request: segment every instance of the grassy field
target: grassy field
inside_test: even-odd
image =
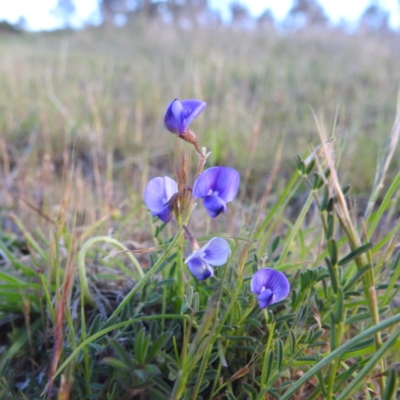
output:
[[[89,29],[79,32],[0,34],[0,218],[0,399],[59,399],[312,399],[396,399],[400,352],[399,247],[399,151],[396,146],[400,130],[400,118],[396,111],[400,81],[399,35],[369,36],[333,30],[280,33],[275,31],[211,30],[186,31],[164,26],[139,24],[121,29]],[[192,200],[181,193],[182,208],[176,211],[176,219],[166,225],[151,217],[142,200],[148,179],[164,175],[175,179],[187,170],[187,186],[192,187],[199,158],[192,146],[166,130],[162,122],[167,106],[174,98],[206,100],[208,106],[192,125],[199,144],[211,152],[204,167],[228,166],[240,172],[241,180],[237,198],[229,204],[227,213],[210,220],[200,202],[192,211]],[[203,282],[192,277],[184,262],[190,250],[183,225],[187,225],[202,246],[215,235],[227,239],[232,252],[228,263],[214,271],[216,276]],[[288,298],[261,311],[249,286],[253,274],[264,266],[284,272],[292,287]],[[306,159],[322,143],[316,156]]]

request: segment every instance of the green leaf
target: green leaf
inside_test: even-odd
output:
[[[156,365],[153,364],[149,364],[144,367],[144,369],[145,373],[149,375],[161,375],[161,371],[160,370]]]
[[[313,190],[317,190],[322,186],[324,182],[322,178],[316,173],[313,174],[312,183],[312,188]]]
[[[22,271],[25,276],[29,276],[31,277],[39,275],[35,271],[35,270],[30,267],[28,267],[18,261],[13,252],[8,249],[6,245],[1,241],[0,242],[0,249],[5,255],[15,269]]]
[[[328,239],[328,248],[332,265],[336,265],[338,261],[338,251],[336,242],[334,239],[330,239],[329,241]]]
[[[330,276],[332,289],[334,293],[337,293],[338,289],[338,285],[337,276],[334,267],[331,262],[329,258],[325,257],[325,260],[328,270]]]
[[[257,341],[257,339],[253,337],[249,336],[233,336],[227,335],[223,337],[225,338],[223,339],[234,341],[249,341],[253,342]]]
[[[153,382],[158,388],[162,390],[169,395],[173,394],[172,393],[172,388],[162,379],[157,377],[153,377],[151,378]]]
[[[369,311],[367,311],[354,316],[353,316],[349,318],[345,321],[346,324],[350,324],[367,320],[371,318],[371,315]],[[378,312],[380,315],[383,314],[389,310],[391,308],[388,306],[378,307]]]
[[[257,397],[257,393],[256,389],[252,386],[248,384],[243,382],[242,385],[243,390],[251,397],[251,400],[255,400]]]
[[[334,389],[335,392],[338,392],[345,383],[351,376],[359,366],[357,362],[356,364],[351,365],[351,367],[347,370],[341,374],[336,378],[337,383]]]
[[[199,293],[197,292],[195,292],[193,298],[193,307],[192,307],[194,312],[198,312],[200,309],[200,300]]]
[[[360,280],[360,279],[372,266],[369,264],[360,269],[356,273],[349,282],[344,288],[344,292],[348,292],[355,283]]]
[[[131,358],[118,342],[110,338],[109,343],[122,362],[127,366],[131,368],[135,367],[132,361]]]
[[[119,319],[118,316],[112,316],[101,326],[101,330],[104,330],[110,327],[111,326],[115,325]],[[96,334],[98,332],[93,332],[93,334]]]
[[[148,389],[149,399],[156,400],[165,400],[165,395],[157,390],[153,388]]]
[[[28,283],[11,276],[5,273],[1,272],[0,273],[0,280],[6,282],[13,283],[19,286],[26,286]]]
[[[320,388],[324,399],[325,397],[326,399],[327,392],[326,394],[325,383],[324,378],[321,370],[320,369],[316,375],[318,379]],[[314,351],[314,355],[316,359],[317,363],[318,361],[319,363],[320,359],[318,352]]]
[[[174,363],[170,362],[166,364],[170,372],[170,376],[174,378],[170,380],[172,380],[176,378],[179,372],[179,367]]]
[[[271,254],[275,252],[275,251],[278,247],[280,242],[280,237],[278,234],[273,240],[271,246]]]
[[[233,393],[232,393],[229,391],[225,391],[226,396],[228,400],[237,400]]]
[[[245,320],[245,324],[247,324],[261,328],[262,326],[262,325],[261,321],[253,318],[248,318]]]
[[[230,349],[235,350],[239,350],[244,351],[250,353],[254,353],[256,350],[256,348],[252,346],[247,346],[234,345],[230,346]],[[228,364],[227,364],[223,366],[228,366]]]
[[[234,330],[239,329],[240,329],[240,326],[236,325],[223,325],[220,331],[221,333]]]
[[[275,322],[278,323],[285,321],[292,320],[290,319],[294,319],[298,316],[297,315],[296,313],[287,313],[289,314],[282,315],[275,318]]]
[[[145,362],[147,351],[150,343],[150,339],[151,338],[146,335],[145,329],[141,329],[139,333],[136,338],[134,348],[135,346],[135,357],[139,365],[142,366]]]
[[[166,279],[156,283],[155,286],[156,287],[160,287],[164,285],[168,285],[175,282],[175,279],[169,278],[170,279]]]
[[[147,375],[144,370],[140,369],[134,369],[133,372],[141,381],[143,381],[147,379]]]
[[[340,324],[340,322],[342,322],[344,318],[343,307],[343,291],[340,287],[337,293],[335,308],[335,320],[336,324]]]
[[[131,366],[126,365],[125,363],[120,360],[113,357],[105,357],[107,358],[103,358],[102,362],[107,365],[109,365],[116,369],[122,370],[127,372],[132,370]]]
[[[341,259],[338,263],[339,266],[341,266],[345,265],[361,255],[373,247],[373,243],[367,243],[349,253],[348,255]]]
[[[283,344],[281,340],[282,339],[277,339],[276,344],[276,354],[277,366],[279,372],[282,368],[283,362]]]
[[[328,203],[329,196],[328,187],[326,186],[324,186],[323,192],[323,196],[320,205],[320,211],[322,212],[326,211]]]
[[[4,364],[7,359],[13,359],[15,355],[17,355],[21,349],[25,347],[29,340],[30,335],[34,335],[42,326],[42,318],[38,318],[30,325],[29,330],[24,328],[19,331],[18,336],[13,339],[11,344],[5,352],[0,358],[0,369]]]
[[[355,344],[355,345],[348,350],[348,352],[351,352],[359,350],[367,347],[373,344],[374,342],[374,338],[370,338],[366,340],[365,340]]]
[[[296,337],[293,331],[294,330],[289,330],[288,332],[290,348],[290,354],[292,357],[295,353],[297,340],[296,341]]]
[[[273,364],[275,356],[275,352],[272,350],[270,350],[268,354],[268,356],[266,362],[265,374],[264,381],[265,382],[267,383],[271,374],[273,366]]]
[[[163,334],[159,336],[150,348],[146,357],[145,362],[148,363],[152,361],[157,355],[166,342],[169,340],[172,335],[172,332],[168,331],[163,333]]]
[[[200,393],[204,390],[209,386],[210,382],[209,380],[204,380],[204,378],[199,388],[199,393]]]
[[[332,213],[328,213],[327,218],[327,227],[326,236],[326,240],[328,240],[328,244],[329,244],[329,240],[332,238],[334,231],[334,218]]]
[[[398,389],[397,380],[397,371],[394,369],[392,369],[388,371],[388,378],[387,378],[385,391],[382,397],[382,400],[395,400],[396,398],[396,394]]]
[[[331,313],[330,311],[330,342],[331,350],[335,350],[336,348],[336,331],[335,320],[335,316],[332,311]]]

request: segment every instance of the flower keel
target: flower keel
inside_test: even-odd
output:
[[[259,270],[253,275],[250,286],[251,291],[255,294],[257,294],[257,298],[259,306],[262,310],[266,307],[282,300],[288,296],[290,289],[290,285],[288,280],[282,272],[269,268],[265,268]]]

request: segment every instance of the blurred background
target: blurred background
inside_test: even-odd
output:
[[[145,14],[153,18],[159,18],[164,22],[177,23],[190,29],[193,25],[222,24],[228,25],[240,21],[242,25],[251,28],[268,23],[277,23],[282,28],[297,27],[312,23],[335,25],[343,26],[347,25],[349,29],[357,29],[362,25],[378,28],[398,29],[400,22],[400,4],[398,0],[340,0],[336,1],[332,0],[218,0],[39,0],[35,1],[23,0],[16,0],[12,2],[3,2],[0,11],[0,18],[11,24],[23,29],[36,30],[48,30],[66,27],[75,28],[81,28],[90,25],[99,25],[107,23],[126,25],[134,15]]]
[[[353,195],[365,198],[373,183],[378,158],[383,154],[394,119],[400,80],[400,0],[377,1],[289,0],[282,1],[174,0],[64,0],[52,1],[2,0],[0,9],[0,169],[4,184],[0,190],[4,204],[31,219],[34,214],[26,202],[49,215],[57,213],[67,190],[68,174],[74,169],[74,198],[84,222],[94,221],[107,210],[123,209],[128,203],[131,211],[142,209],[142,192],[149,177],[172,175],[177,164],[176,149],[188,146],[166,131],[162,122],[165,109],[173,98],[197,98],[207,102],[207,108],[192,125],[201,145],[212,151],[208,165],[230,165],[242,173],[241,198],[253,205],[268,192],[280,193],[295,170],[294,155],[306,156],[320,141],[315,118],[322,124],[328,137],[335,135],[342,183],[351,183]],[[397,172],[400,164],[397,152],[388,176]]]

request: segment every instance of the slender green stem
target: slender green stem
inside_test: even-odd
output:
[[[178,268],[177,281],[177,289],[178,301],[177,310],[179,311],[182,305],[183,299],[185,292],[185,286],[184,269],[183,254],[183,250],[184,236],[182,235],[179,240],[178,242],[177,261]]]
[[[340,365],[340,359],[339,357],[332,363],[330,372],[328,377],[327,392],[327,400],[329,400],[333,399],[334,391],[334,386],[336,375]],[[335,338],[335,349],[339,348],[344,327],[343,323],[338,323],[340,324],[335,324],[335,331],[336,329]],[[323,384],[321,381],[321,385]]]
[[[277,263],[278,265],[282,264],[288,253],[291,245],[294,238],[297,234],[304,219],[312,203],[313,199],[313,193],[310,193],[292,229],[290,232],[289,236],[286,241],[285,247],[283,249],[278,262]]]
[[[266,345],[264,352],[264,356],[262,370],[260,384],[260,390],[264,390],[264,386],[267,384],[266,379],[266,374],[269,366],[267,364],[269,354],[271,346],[272,340],[273,335],[275,327],[275,322],[274,322],[270,324],[268,322],[269,318],[268,317],[267,311],[264,309],[263,311],[266,322],[266,328],[268,333],[268,337]]]
[[[196,400],[202,381],[202,377],[203,377],[208,364],[209,357],[211,353],[213,346],[209,345],[206,350],[203,356],[201,364],[199,370],[198,375],[195,386],[193,390],[192,396],[192,400]]]

